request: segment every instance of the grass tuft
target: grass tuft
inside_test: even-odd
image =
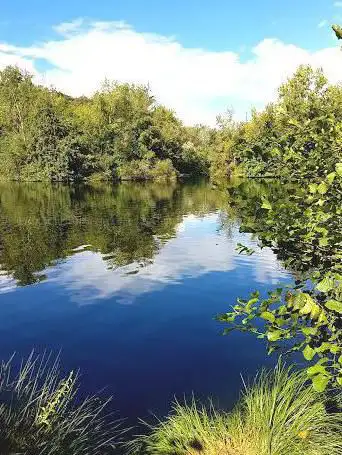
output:
[[[305,372],[295,371],[280,364],[271,372],[263,370],[246,389],[237,405],[232,412],[217,412],[211,403],[209,407],[196,404],[194,399],[188,404],[182,405],[175,401],[171,414],[165,419],[150,427],[150,433],[136,438],[129,446],[130,453],[148,455],[342,455],[342,412],[328,412],[326,405],[328,401],[326,395],[315,392],[309,383]]]
[[[2,362],[0,370],[0,455],[14,454],[37,455],[87,455],[108,454],[112,453],[118,442],[120,433],[119,428],[120,423],[106,416],[106,408],[110,400],[102,401],[96,396],[89,397],[80,402],[76,401],[76,393],[78,389],[78,372],[71,372],[64,378],[60,373],[59,358],[53,359],[48,355],[39,356],[32,353],[28,359],[22,362],[20,367],[16,370],[13,366],[13,358],[6,362]]]

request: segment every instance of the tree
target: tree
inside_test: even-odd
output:
[[[44,88],[33,83],[32,76],[14,67],[9,67],[0,73],[0,176],[7,179],[65,181],[80,179],[114,179],[123,175],[127,178],[138,178],[137,171],[141,170],[139,177],[153,178],[165,170],[165,178],[174,177],[175,173],[197,173],[206,171],[203,159],[199,163],[196,149],[186,147],[187,137],[186,130],[174,113],[162,106],[157,105],[148,87],[132,84],[121,84],[105,81],[101,89],[90,98],[83,97],[73,98],[62,94],[54,90]]]

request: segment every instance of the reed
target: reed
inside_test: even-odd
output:
[[[33,352],[17,369],[14,364],[14,358],[2,363],[0,369],[0,454],[5,455],[9,454],[42,455],[65,455],[108,454],[112,453],[119,443],[120,435],[120,422],[114,420],[106,411],[110,399],[102,401],[96,396],[90,396],[81,401],[77,400],[76,396],[79,386],[79,372],[71,372],[66,376],[61,375],[59,357],[53,358],[49,355],[37,355]]]

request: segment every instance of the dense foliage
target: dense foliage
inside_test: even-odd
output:
[[[307,66],[301,66],[293,77],[280,87],[278,101],[268,105],[262,112],[253,111],[250,121],[236,123],[228,116],[221,126],[219,143],[222,148],[214,147],[211,161],[212,167],[212,175],[227,173],[224,164],[229,167],[239,165],[248,176],[279,176],[291,178],[316,177],[323,176],[335,170],[335,165],[341,158],[342,130],[342,87],[330,85],[321,70],[315,70]]]
[[[254,112],[250,121],[231,128],[237,159],[242,165],[248,175],[273,175],[296,184],[288,186],[284,185],[281,193],[244,194],[243,185],[234,190],[234,202],[238,201],[242,222],[241,231],[255,233],[262,247],[269,246],[295,275],[297,279],[295,287],[270,291],[268,298],[262,298],[257,291],[252,293],[249,299],[240,299],[231,311],[218,318],[229,325],[226,333],[234,328],[255,333],[258,337],[267,339],[270,351],[283,346],[290,350],[301,350],[306,360],[312,362],[307,372],[317,390],[324,390],[327,385],[342,385],[342,251],[342,87],[330,86],[321,71],[314,71],[308,67],[301,67],[292,79],[280,88],[278,101],[259,113]],[[247,251],[240,247],[241,252]]]
[[[250,121],[236,122],[230,112],[217,117],[216,128],[204,126],[185,127],[172,111],[156,103],[148,88],[143,86],[105,82],[100,90],[91,97],[72,98],[56,91],[34,84],[32,76],[14,67],[6,67],[0,74],[0,178],[25,181],[57,181],[131,179],[174,179],[180,174],[210,174],[213,180],[218,181],[233,174],[262,175],[279,175],[291,177],[315,176],[334,171],[334,167],[340,152],[342,137],[341,121],[342,113],[342,87],[329,85],[322,72],[304,66],[299,68],[295,75],[279,89],[279,99],[260,112],[253,111]]]
[[[309,188],[296,185],[283,185],[276,191],[260,191],[253,194],[242,185],[230,190],[232,204],[237,204],[242,223],[241,231],[254,233],[259,240],[261,246],[271,247],[285,266],[293,272],[296,279],[296,287],[279,288],[270,292],[268,298],[262,298],[256,291],[247,299],[240,299],[230,312],[220,316],[220,320],[229,324],[226,333],[234,328],[255,333],[260,338],[264,338],[268,341],[270,351],[282,347],[292,350],[301,350],[306,360],[317,362],[307,369],[316,389],[322,391],[330,381],[342,385],[342,335],[341,326],[342,304],[341,246],[342,242],[341,217],[342,198],[341,186],[342,176],[338,165],[337,171],[328,175],[324,181],[318,185],[311,183]]]
[[[105,83],[100,91],[96,93],[90,98],[72,98],[55,91],[34,84],[32,76],[14,67],[6,67],[0,74],[0,178],[24,181],[72,181],[91,178],[96,180],[111,179],[174,179],[177,174],[198,173],[205,173],[207,169],[206,160],[192,143],[188,131],[170,110],[156,103],[148,88],[141,86],[126,84]]]

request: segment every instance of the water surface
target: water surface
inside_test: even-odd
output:
[[[106,387],[106,392],[115,396],[115,408],[132,421],[151,412],[161,415],[166,412],[173,397],[189,396],[193,393],[200,398],[211,396],[222,406],[230,407],[239,394],[242,374],[246,377],[255,373],[260,366],[273,364],[276,359],[267,357],[264,344],[249,334],[233,333],[226,337],[221,336],[222,326],[213,319],[216,313],[227,311],[236,298],[257,289],[263,292],[291,279],[269,249],[259,250],[251,234],[239,233],[240,219],[239,208],[229,198],[227,192],[211,188],[207,182],[178,185],[134,184],[71,187],[36,184],[1,184],[0,189],[0,358],[6,358],[16,350],[19,356],[26,355],[34,348],[40,352],[45,350],[62,351],[63,366],[67,369],[82,369],[82,389],[86,394]],[[240,256],[235,249],[238,242],[257,249],[253,256]],[[259,191],[254,182],[249,192]]]

